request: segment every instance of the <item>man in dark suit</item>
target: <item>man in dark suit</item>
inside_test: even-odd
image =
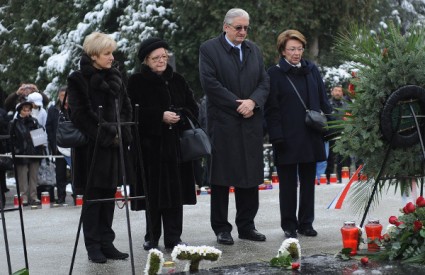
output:
[[[254,222],[259,206],[258,187],[263,181],[263,118],[262,107],[266,102],[269,92],[269,78],[264,68],[262,55],[259,49],[253,42],[245,40],[249,29],[249,16],[247,12],[241,9],[231,9],[226,14],[223,25],[223,32],[217,37],[203,43],[200,48],[200,56],[199,63],[201,84],[207,96],[207,112],[208,132],[213,144],[211,175],[211,222],[212,228],[216,235],[218,243],[230,245],[234,243],[231,233],[232,227],[228,220],[229,187],[234,186],[235,190],[236,210],[236,223],[240,239],[246,239],[254,241],[265,241],[266,237],[257,231]]]

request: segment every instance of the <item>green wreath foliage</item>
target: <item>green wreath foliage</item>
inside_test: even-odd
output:
[[[405,33],[401,33],[401,28],[391,22],[377,32],[372,32],[368,29],[355,26],[346,32],[339,35],[336,44],[336,50],[345,60],[353,61],[357,76],[351,80],[355,87],[355,93],[347,111],[352,115],[346,115],[346,120],[336,122],[333,127],[341,127],[342,135],[335,143],[334,150],[342,155],[347,157],[354,156],[364,164],[364,173],[371,179],[377,176],[383,163],[389,145],[383,138],[380,128],[380,113],[389,95],[398,88],[405,85],[416,85],[425,88],[425,28],[413,27]],[[392,149],[382,175],[393,179],[389,184],[397,184],[400,190],[406,190],[406,185],[411,182],[411,178],[423,174],[422,159],[422,152],[419,144],[406,148],[396,148]],[[367,184],[361,187],[363,191],[361,196],[354,197],[354,200],[363,201],[364,196],[371,194]],[[383,183],[379,183],[380,191],[384,187]]]

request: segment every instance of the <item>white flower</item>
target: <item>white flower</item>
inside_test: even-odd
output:
[[[285,251],[289,252],[292,258],[295,259],[301,259],[301,250],[299,242],[299,240],[295,238],[289,238],[284,240],[280,248],[279,249],[277,256],[278,257],[284,254]]]
[[[190,257],[191,255],[198,256],[204,256],[204,257],[208,254],[212,254],[218,256],[217,260],[221,257],[222,253],[222,252],[214,247],[206,246],[194,246],[179,245],[175,246],[171,254],[171,256],[174,261],[178,261],[179,259],[178,260],[179,255],[183,253],[187,253]]]
[[[186,260],[190,262],[186,266],[185,270],[190,270],[188,271],[194,272],[198,271],[199,267],[199,262],[202,260],[217,261],[221,257],[222,253],[221,251],[213,247],[205,246],[192,246],[178,245],[174,247],[174,248],[171,254],[173,261]]]
[[[163,253],[160,251],[156,249],[150,249],[149,252],[146,265],[144,272],[145,275],[152,274],[160,274],[162,270],[162,266],[164,262],[164,260]],[[158,270],[154,270],[150,272],[156,272],[154,273],[149,273],[150,271],[151,266],[158,266]],[[155,255],[156,257],[152,256]]]

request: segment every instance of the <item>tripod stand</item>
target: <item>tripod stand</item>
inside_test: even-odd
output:
[[[24,258],[25,264],[25,268],[28,272],[29,270],[28,258],[27,253],[26,240],[24,224],[22,208],[22,204],[18,202],[18,208],[13,208],[5,209],[3,206],[3,201],[0,195],[0,210],[3,229],[5,245],[6,253],[6,257],[8,268],[9,274],[12,274],[11,261],[10,257],[10,253],[8,241],[6,223],[4,213],[6,211],[15,211],[15,210],[19,211],[20,222],[23,247]],[[15,163],[15,154],[14,145],[9,141],[12,155],[16,185],[18,201],[21,202],[19,183],[17,175],[17,169]],[[8,135],[1,135],[0,140],[8,139],[10,141],[11,137]],[[3,193],[2,187],[0,184],[0,192]]]
[[[409,85],[411,86],[405,86],[394,92],[392,96],[395,102],[390,102],[390,113],[394,106],[399,108],[396,127],[393,129],[389,138],[389,144],[385,154],[383,162],[375,180],[372,192],[370,196],[361,221],[360,226],[362,228],[374,196],[377,190],[378,185],[381,180],[384,180],[383,173],[388,160],[390,153],[397,144],[393,141],[397,138],[400,139],[400,136],[397,136],[400,130],[401,120],[413,118],[414,126],[407,128],[410,130],[414,128],[416,129],[415,138],[417,134],[421,148],[422,158],[422,162],[425,162],[425,149],[422,134],[422,130],[423,124],[419,125],[418,118],[425,118],[425,116],[416,114],[413,104],[418,102],[424,106],[424,99],[425,90],[419,87]],[[404,117],[401,110],[402,109],[403,105],[407,105],[410,115]],[[420,195],[423,196],[423,180],[421,184]],[[389,101],[392,100],[390,96]]]
[[[138,120],[138,113],[139,105],[135,106],[135,122],[121,122],[120,116],[118,98],[115,101],[115,108],[116,122],[103,122],[99,124],[94,150],[86,185],[85,193],[86,195],[90,185],[90,181],[93,177],[93,170],[96,159],[96,155],[99,149],[99,143],[101,128],[110,125],[114,126],[118,129],[117,134],[119,146],[119,158],[120,168],[122,172],[122,180],[124,187],[124,198],[120,198],[117,200],[124,200],[126,215],[128,236],[129,240],[130,258],[131,262],[132,274],[135,274],[134,260],[129,212],[128,202],[131,200],[133,201],[141,199],[145,199],[146,207],[146,216],[150,222],[149,203],[147,192],[142,196],[129,197],[127,190],[127,180],[124,157],[124,149],[122,139],[122,135],[121,126],[130,126],[136,128],[134,132],[135,134],[135,144],[137,151],[139,163],[139,168],[141,172],[141,178],[144,190],[147,190],[143,164],[142,153],[140,142],[140,138],[137,130]],[[85,209],[83,205],[80,217],[72,258],[69,274],[72,274],[79,237]],[[102,203],[115,201],[118,199],[112,198],[87,200],[85,195],[83,199],[83,204]],[[100,105],[99,108],[98,117],[101,122],[102,112],[102,108]]]

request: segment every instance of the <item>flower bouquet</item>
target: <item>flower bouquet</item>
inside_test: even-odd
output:
[[[160,274],[161,272],[164,261],[163,253],[160,251],[156,249],[150,249],[149,252],[146,265],[144,272],[145,275],[151,275]]]
[[[222,253],[221,251],[213,247],[207,246],[194,246],[178,245],[174,247],[174,248],[171,254],[173,261],[186,260],[190,261],[188,265],[189,265],[189,272],[195,272],[199,271],[199,267],[200,261],[204,260],[213,261],[217,261],[221,257]]]
[[[294,238],[289,238],[284,240],[278,252],[277,256],[271,259],[270,262],[271,266],[276,267],[282,267],[288,269],[299,269],[300,265],[299,261],[301,260],[301,250],[300,245],[298,239]]]
[[[389,219],[390,224],[387,228],[386,232],[379,240],[378,245],[386,249],[378,254],[382,259],[397,260],[401,260],[405,263],[420,263],[425,264],[425,230],[424,226],[425,218],[425,199],[421,196],[416,199],[416,205],[411,202],[408,203],[401,209],[402,215],[398,217],[392,215]]]

